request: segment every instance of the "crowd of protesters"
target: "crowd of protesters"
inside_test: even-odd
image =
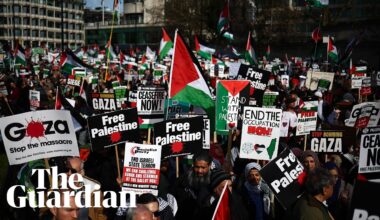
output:
[[[211,141],[211,149],[189,158],[180,157],[179,177],[176,177],[176,164],[174,158],[162,160],[158,196],[143,194],[137,197],[137,208],[104,208],[99,212],[89,209],[75,207],[45,210],[28,208],[17,209],[11,208],[6,204],[2,204],[3,210],[1,215],[6,216],[10,219],[157,219],[165,220],[176,219],[182,220],[191,219],[212,219],[219,198],[225,185],[230,192],[230,211],[232,220],[247,219],[265,220],[270,219],[346,219],[354,184],[357,178],[359,143],[354,143],[350,146],[343,146],[346,150],[340,154],[318,154],[309,150],[304,150],[304,136],[295,136],[297,114],[303,101],[318,101],[318,130],[328,130],[344,126],[344,121],[349,116],[351,108],[361,100],[356,91],[350,89],[350,77],[349,70],[320,64],[321,71],[335,72],[332,90],[326,91],[311,91],[304,86],[300,86],[301,79],[312,66],[311,62],[297,62],[293,60],[284,72],[289,75],[290,87],[285,87],[273,73],[274,84],[267,86],[267,90],[279,92],[275,105],[289,114],[290,124],[288,136],[280,139],[279,152],[286,148],[290,148],[306,169],[298,180],[306,192],[286,211],[277,200],[269,187],[261,177],[259,172],[268,162],[239,158],[240,136],[239,131],[235,131],[232,143],[231,158],[227,161],[227,137],[218,136],[217,142]],[[61,73],[59,68],[53,68],[48,62],[41,59],[39,63],[41,71],[35,72],[31,64],[18,70],[30,73],[21,75],[12,70],[3,70],[2,77],[7,93],[0,93],[1,117],[30,111],[29,90],[39,90],[41,95],[40,107],[36,110],[55,109],[58,93],[62,93],[64,98],[72,98],[76,101],[72,110],[78,113],[81,117],[86,118],[97,113],[86,101],[84,97],[78,94],[79,90],[64,84],[67,75]],[[102,191],[121,191],[121,182],[117,174],[117,166],[113,149],[106,148],[101,151],[93,152],[77,158],[50,158],[50,166],[58,166],[59,172],[68,174],[79,173],[88,177],[89,182],[99,183]],[[99,82],[94,87],[88,79],[85,85],[86,93],[94,92],[113,93],[112,81],[119,81],[120,85],[126,85],[129,92],[135,90],[141,85],[160,86],[167,88],[167,81],[164,76],[156,79],[152,74],[152,69],[145,70],[143,78],[139,78],[135,67],[115,68],[108,66],[110,76],[106,81],[106,68],[99,66],[95,68],[99,75]],[[24,167],[20,165],[9,166],[6,179],[1,196],[4,197],[7,188],[18,183],[17,175]],[[86,127],[82,127],[77,133],[79,147],[85,149],[90,145]],[[215,76],[210,76],[208,70],[204,69],[209,86],[215,91]],[[373,95],[367,97],[368,102],[379,99],[379,89],[374,87]],[[232,170],[224,170],[224,165],[228,161],[232,165]],[[35,185],[37,180],[36,175],[29,175],[30,181]],[[133,102],[127,102],[124,108],[134,107]],[[49,75],[43,75],[43,69],[50,68]],[[123,165],[124,151],[118,156]],[[372,70],[367,66],[367,74],[372,74]],[[146,137],[146,131],[141,129],[141,135]],[[227,59],[231,63],[238,61]],[[226,66],[225,73],[230,70]],[[134,77],[124,77],[125,74]],[[261,67],[265,69],[265,62]]]

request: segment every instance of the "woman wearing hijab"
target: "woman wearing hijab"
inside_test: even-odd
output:
[[[271,202],[270,197],[271,199],[270,190],[266,183],[264,183],[259,172],[262,166],[254,162],[250,162],[252,163],[247,164],[245,168],[245,176],[246,180],[243,185],[242,194],[248,209],[250,213],[250,219],[263,220],[270,219]]]

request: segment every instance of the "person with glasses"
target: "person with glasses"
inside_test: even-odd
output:
[[[328,206],[329,210],[335,219],[346,219],[348,211],[349,205],[350,200],[353,192],[353,186],[345,181],[342,177],[341,174],[339,167],[333,162],[327,162],[324,166],[334,178],[334,182],[335,181],[333,194],[327,201]]]

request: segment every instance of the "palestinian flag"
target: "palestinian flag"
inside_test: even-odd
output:
[[[227,181],[219,198],[215,211],[213,215],[212,220],[231,220],[231,216],[230,207],[229,202],[230,204],[230,192],[227,185],[228,185]]]
[[[229,1],[225,2],[222,12],[220,14],[217,26],[217,32],[220,34],[222,34],[229,29],[229,7],[228,2]]]
[[[214,118],[215,108],[215,104],[207,84],[203,76],[202,70],[197,60],[192,52],[183,40],[180,34],[176,31],[175,35],[173,56],[171,66],[170,76],[169,91],[169,98],[180,101],[186,102],[191,104],[202,108],[206,111],[209,117],[212,122]],[[211,121],[211,125],[213,124]]]
[[[265,58],[268,62],[270,58],[271,49],[270,51],[270,46],[269,44],[266,51]]]
[[[62,52],[60,60],[61,71],[65,74],[67,75],[71,75],[72,73],[72,69],[76,67],[87,68],[91,69],[92,67],[86,64],[77,57],[72,51],[68,49],[64,52]]]
[[[332,41],[331,37],[329,37],[328,46],[328,56],[333,62],[337,63],[338,61],[338,54],[336,46],[333,45],[333,41]]]
[[[251,32],[249,32],[248,38],[247,40],[245,56],[246,62],[247,60],[250,64],[251,65],[257,65],[258,63],[256,57],[255,52],[251,44]]]
[[[207,60],[212,60],[212,54],[214,54],[216,49],[210,48],[199,43],[199,42],[196,36],[195,37],[195,51],[196,51],[198,55]]]
[[[27,64],[25,55],[25,51],[20,44],[17,44],[17,46],[15,52],[15,64],[19,64],[23,66],[26,66]]]
[[[105,48],[106,50],[106,60],[112,60],[116,59],[117,56],[116,55],[114,51],[110,41],[109,40]]]
[[[141,61],[141,65],[140,65],[139,69],[144,70],[148,69],[149,67],[149,62],[148,64],[147,59],[145,55],[145,53],[142,57]]]
[[[312,38],[314,41],[316,43],[321,40],[322,40],[322,34],[319,27],[318,27],[314,29],[312,33]]]
[[[90,48],[87,50],[87,54],[92,57],[95,58],[99,57],[98,56],[99,50],[99,46],[96,44],[94,45]]]
[[[173,47],[173,43],[170,38],[168,34],[166,32],[164,28],[162,28],[163,36],[160,43],[159,58],[161,60],[162,60],[168,55],[170,51]]]
[[[226,31],[226,32],[223,33],[223,37],[225,37],[225,38],[230,40],[234,40],[234,37],[232,33]]]

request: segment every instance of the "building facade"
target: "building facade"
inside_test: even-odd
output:
[[[60,1],[58,0],[2,0],[0,3],[0,42],[12,44],[14,40],[18,40],[21,44],[36,47],[41,45],[41,43],[46,43],[48,47],[55,48],[60,48],[62,40],[62,24],[63,26],[63,34],[64,44],[72,48],[76,48],[84,45],[85,41],[83,0]],[[61,2],[63,5],[63,14],[61,10]],[[63,24],[61,18],[62,14],[63,16]]]
[[[117,45],[122,48],[141,47],[148,45],[154,48],[157,48],[162,35],[161,29],[164,25],[164,10],[165,0],[125,0],[123,6],[122,14],[119,16],[115,16],[113,28],[112,43]],[[102,19],[97,19],[96,21],[92,20],[85,20],[86,40],[86,44],[92,44],[96,43],[100,45],[105,45],[109,39],[112,25],[112,19],[108,19],[103,23]]]

